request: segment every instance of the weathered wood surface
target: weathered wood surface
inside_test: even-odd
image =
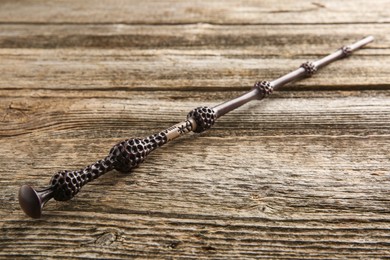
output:
[[[390,257],[390,52],[389,1],[376,1],[374,5],[364,1],[147,1],[0,1],[0,166],[2,170],[0,181],[0,259],[27,258],[184,258],[241,259],[264,258],[287,259],[343,259],[347,258],[378,259]],[[313,77],[293,84],[264,101],[250,104],[221,118],[212,130],[200,135],[190,135],[171,143],[152,154],[144,164],[129,175],[112,172],[89,184],[70,202],[49,202],[41,220],[31,220],[22,213],[17,203],[17,190],[24,182],[39,187],[45,186],[54,172],[63,169],[77,169],[104,156],[112,145],[125,138],[146,136],[182,120],[189,110],[199,105],[213,105],[243,93],[258,79],[272,79],[297,67],[303,61],[316,59],[341,46],[369,34],[376,36],[376,41],[346,60],[332,64]]]

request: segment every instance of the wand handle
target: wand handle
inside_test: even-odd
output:
[[[170,141],[175,139],[191,131],[199,133],[211,128],[216,119],[215,112],[210,107],[198,107],[189,113],[186,120],[158,133],[145,138],[134,138],[125,140],[113,146],[105,158],[85,167],[84,169],[70,171],[66,170],[60,171],[54,174],[51,179],[48,187],[40,190],[34,190],[31,186],[23,185],[19,191],[19,203],[23,211],[29,216],[33,218],[37,218],[41,217],[43,207],[49,200],[53,198],[58,201],[67,201],[74,197],[81,189],[85,185],[91,181],[114,169],[121,172],[128,173],[133,169],[139,166],[151,152]]]

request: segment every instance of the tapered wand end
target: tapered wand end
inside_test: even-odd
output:
[[[18,198],[19,196],[19,202],[20,206],[25,213],[29,216],[33,218],[40,218],[42,214],[42,210],[45,203],[53,197],[53,192],[52,187],[49,187],[39,191],[34,190],[31,186],[27,185],[24,185],[20,188]]]

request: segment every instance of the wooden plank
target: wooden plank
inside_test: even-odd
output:
[[[387,25],[378,25],[373,28],[369,25],[362,25],[355,29],[355,25],[347,25],[341,28],[334,25],[316,26],[316,34],[309,34],[314,30],[312,25],[303,25],[298,28],[287,25],[268,26],[206,26],[200,25],[178,26],[131,26],[97,25],[84,26],[76,25],[51,25],[45,26],[3,25],[0,37],[0,56],[2,60],[0,72],[3,76],[0,80],[0,86],[9,89],[88,89],[167,90],[177,89],[190,90],[247,90],[256,80],[273,79],[295,68],[308,59],[317,59],[333,51],[340,46],[357,39],[369,31],[378,36],[376,42],[369,47],[356,53],[352,58],[346,61],[333,64],[311,79],[297,83],[294,88],[343,89],[388,89],[389,54]]]
[[[335,45],[343,45],[372,33],[377,39],[367,47],[382,52],[389,49],[389,26],[385,24],[347,24],[342,26],[333,24],[325,25],[314,25],[310,24],[294,25],[219,25],[201,24],[179,25],[140,25],[94,24],[84,25],[72,24],[68,25],[58,24],[39,25],[33,24],[0,24],[0,48],[72,48],[76,47],[97,48],[132,48],[132,50],[145,50],[149,49],[158,50],[168,49],[172,51],[179,51],[196,49],[209,52],[213,51],[231,54],[246,54],[257,55],[261,54],[270,56],[291,55],[304,55],[324,53],[327,48],[331,48]],[[283,51],[283,48],[290,48],[287,50]]]
[[[151,212],[140,215],[136,212],[125,214],[115,214],[79,212],[57,212],[48,218],[33,223],[25,221],[16,221],[5,216],[5,221],[10,228],[6,234],[10,239],[3,251],[11,256],[20,256],[20,247],[25,248],[31,257],[40,258],[50,257],[54,255],[58,257],[111,258],[182,258],[198,259],[213,258],[217,259],[234,258],[246,259],[259,258],[290,259],[329,259],[330,255],[345,258],[357,257],[364,258],[380,258],[389,254],[388,246],[388,221],[368,217],[360,220],[332,217],[312,219],[300,219],[292,218],[280,221],[274,219],[258,218],[254,219],[236,218],[226,218],[214,216],[168,215]],[[16,241],[11,238],[10,233],[17,234],[20,239]],[[74,215],[78,213],[79,217],[75,220]],[[31,240],[38,241],[31,245]],[[57,247],[51,246],[55,243]]]
[[[200,92],[135,92],[128,96],[124,96],[126,92],[106,93],[101,96],[95,94],[90,97],[57,96],[57,91],[36,98],[16,97],[10,92],[1,92],[0,94],[11,96],[7,98],[3,97],[0,113],[0,136],[17,136],[31,133],[38,134],[43,134],[47,132],[61,138],[74,138],[74,131],[80,129],[85,131],[83,138],[92,139],[96,137],[96,127],[105,126],[109,131],[114,131],[123,138],[132,133],[137,136],[147,135],[151,131],[158,131],[182,120],[190,110],[200,105],[207,105],[212,106],[231,98],[234,94],[230,93],[228,97],[222,93],[212,95]],[[389,116],[388,112],[390,104],[388,91],[371,91],[369,92],[307,92],[303,94],[299,92],[276,93],[270,99],[252,103],[241,109],[223,117],[210,134],[214,136],[223,136],[227,134],[235,136],[243,135],[248,136],[262,136],[291,134],[296,135],[357,135],[388,134]],[[173,99],[175,101],[164,101],[163,99]],[[79,92],[75,91],[74,96]]]
[[[286,0],[276,1],[253,1],[247,0],[235,1],[231,0],[221,2],[217,0],[204,1],[200,0],[194,1],[182,1],[178,0],[164,1],[129,1],[119,0],[113,1],[91,0],[79,1],[75,0],[69,1],[55,1],[41,0],[33,2],[25,1],[0,1],[0,21],[4,23],[113,23],[140,24],[171,24],[204,23],[227,24],[312,24],[359,23],[390,23],[390,17],[388,11],[390,0],[378,0],[373,3],[362,0],[349,0],[341,2],[337,0],[319,1],[292,1]]]
[[[0,1],[0,166],[3,170],[0,180],[0,259],[36,258],[175,259],[187,258],[192,259],[321,259],[338,258],[381,259],[390,256],[390,209],[388,171],[390,164],[389,21],[390,0],[366,1],[238,1],[91,1]],[[200,105],[214,105],[247,91],[256,80],[273,79],[295,68],[304,61],[316,59],[367,34],[374,34],[376,41],[347,59],[333,64],[311,78],[295,83],[265,100],[249,104],[218,120],[213,129],[200,135],[192,134],[168,144],[150,155],[145,163],[128,175],[112,172],[85,186],[73,200],[66,202],[51,201],[45,208],[42,220],[30,220],[19,210],[16,191],[24,183],[39,187],[45,186],[54,172],[65,169],[77,169],[105,156],[112,145],[125,138],[146,136],[182,120],[191,109]]]
[[[0,86],[5,89],[15,90],[22,89],[93,90],[97,89],[110,91],[117,90],[187,90],[205,90],[209,91],[248,90],[257,80],[271,80],[297,68],[303,62],[320,58],[324,55],[299,57],[281,57],[277,59],[270,57],[236,57],[204,53],[200,53],[196,50],[174,53],[162,51],[146,52],[141,51],[123,50],[113,52],[109,50],[80,49],[42,50],[18,49],[14,50],[2,49],[0,55],[2,61],[0,65]],[[335,90],[389,88],[388,73],[390,61],[390,55],[379,55],[374,58],[366,57],[368,50],[362,50],[350,59],[332,64],[313,77],[296,83],[292,89],[331,89]],[[332,48],[328,51],[333,51],[337,48]]]
[[[126,137],[147,135],[181,119],[186,111],[199,104],[182,92],[175,102],[162,102],[161,98],[179,94],[140,92],[128,99],[55,97],[56,90],[53,96],[44,99],[28,98],[3,97],[1,116],[0,167],[6,169],[1,178],[2,190],[0,256],[71,257],[127,258],[133,256],[148,258],[154,257],[223,258],[251,258],[257,256],[280,258],[308,258],[327,259],[331,255],[366,258],[386,256],[389,252],[389,180],[387,175],[390,159],[389,124],[389,91],[349,92],[280,92],[277,97],[247,106],[221,119],[213,130],[199,136],[193,135],[169,144],[152,154],[146,163],[129,175],[112,172],[86,186],[74,200],[67,202],[52,202],[46,206],[44,219],[36,221],[26,218],[15,201],[15,193],[22,182],[44,187],[54,171],[62,169],[76,169],[103,156],[112,144]],[[208,93],[197,93],[193,99],[207,99]]]

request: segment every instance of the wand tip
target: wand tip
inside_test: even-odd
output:
[[[369,35],[364,38],[365,39],[369,42],[371,42],[375,40],[375,37],[371,35]]]

